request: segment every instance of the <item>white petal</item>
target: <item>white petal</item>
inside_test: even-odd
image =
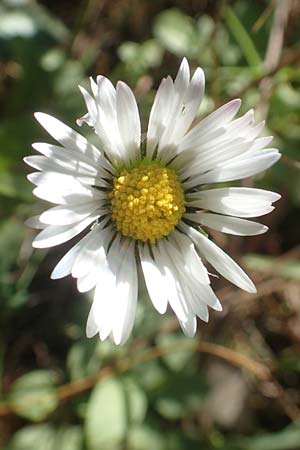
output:
[[[227,143],[223,142],[219,144],[214,148],[203,148],[203,153],[199,154],[195,157],[185,166],[184,165],[180,171],[180,176],[183,180],[188,179],[184,183],[185,189],[190,189],[200,184],[198,180],[202,177],[204,173],[231,159],[248,151],[251,147],[251,143],[245,142],[241,139],[236,139],[234,142],[230,141]]]
[[[96,265],[91,264],[91,268],[90,268],[89,272],[84,275],[77,278],[77,288],[80,293],[84,293],[89,291],[95,287],[99,279],[99,271]],[[94,264],[104,264],[106,256],[103,249],[102,250],[102,254],[101,256],[99,250],[95,255],[95,256],[93,260]]]
[[[82,94],[86,104],[88,111],[88,121],[92,123],[92,124],[96,124],[96,123],[98,119],[98,110],[97,105],[94,99],[83,87],[79,86],[79,88]]]
[[[114,294],[116,286],[116,277],[109,268],[107,261],[99,270],[99,280],[97,285],[96,285],[94,297],[93,306],[94,319],[97,325],[99,333],[99,336],[102,341],[106,339],[111,332],[113,325],[115,304],[114,299]]]
[[[99,266],[98,281],[95,291],[93,306],[94,315],[94,319],[98,327],[100,339],[105,340],[109,335],[113,338],[113,329],[115,334],[117,344],[123,344],[129,335],[133,325],[137,293],[137,279],[134,274],[136,274],[136,266],[133,249],[133,241],[130,246],[127,240],[121,242],[120,235],[117,235],[109,249],[106,261],[102,266]],[[131,265],[135,270],[126,273],[127,268],[127,264]],[[122,271],[122,275],[120,279],[120,271]],[[121,280],[125,281],[122,284]]]
[[[38,142],[31,145],[37,151],[67,170],[68,169],[76,169],[80,171],[80,174],[85,175],[93,176],[98,175],[108,178],[108,172],[114,173],[114,169],[107,160],[99,151],[95,154],[83,153],[74,148],[66,148],[51,144]]]
[[[191,285],[191,280],[187,279],[186,279],[185,283],[186,284],[182,283],[182,288],[185,296],[188,302],[192,312],[198,316],[202,321],[207,322],[209,321],[209,313],[207,305],[200,297],[198,292],[196,291],[196,287]],[[201,289],[201,284],[200,287]]]
[[[76,178],[69,175],[60,174],[55,172],[37,172],[28,175],[28,179],[33,183],[39,186],[33,190],[34,195],[50,202],[60,204],[77,204],[95,200],[96,201],[103,202],[108,197],[104,192],[97,190],[90,186],[82,185]]]
[[[195,296],[197,302],[203,302],[207,305],[209,306],[213,309],[217,311],[222,311],[222,306],[219,300],[214,292],[210,286],[201,284],[202,283],[198,283],[194,285],[195,292],[194,290],[194,298]],[[197,314],[196,310],[195,311]]]
[[[130,88],[124,82],[118,82],[116,92],[117,114],[117,118],[120,135],[127,154],[132,162],[139,157],[139,153],[141,133],[141,128],[138,110],[135,98]]]
[[[176,276],[177,282],[177,290],[180,301],[186,311],[186,319],[182,322],[188,321],[191,313],[194,313],[200,317],[203,321],[208,321],[208,309],[206,305],[201,301],[196,302],[194,296],[193,288],[194,288],[193,284],[198,284],[194,279],[192,274],[184,270],[185,269],[180,258],[181,255],[177,252],[175,248],[171,246],[170,242],[166,241],[165,244],[165,251],[174,264],[175,270],[173,269]],[[178,320],[182,320],[180,316]]]
[[[158,242],[159,252],[153,245],[152,248],[153,254],[161,272],[164,274],[165,288],[165,293],[167,296],[171,307],[177,316],[179,320],[186,321],[189,314],[189,310],[187,304],[184,300],[181,294],[178,283],[177,279],[180,268],[175,267],[175,265],[171,259],[168,253],[167,248],[170,244],[165,240],[161,240]]]
[[[227,103],[216,110],[203,119],[190,131],[186,135],[181,144],[181,151],[188,148],[193,147],[199,143],[199,139],[202,139],[204,135],[206,135],[212,131],[225,125],[233,119],[240,107],[241,103],[241,99],[236,99]]]
[[[230,234],[242,236],[250,236],[257,235],[265,233],[268,229],[268,227],[259,223],[250,221],[243,219],[216,214],[213,214],[201,212],[199,213],[188,213],[184,214],[184,218],[188,219],[192,221],[219,231]]]
[[[257,217],[271,212],[274,208],[271,204],[279,199],[281,195],[260,189],[248,188],[233,188],[224,188],[202,191],[186,195],[187,205],[190,206],[209,210],[223,214],[244,217]]]
[[[112,332],[113,339],[116,345],[123,344],[126,342],[132,330],[134,322],[137,300],[137,290],[138,286],[137,271],[134,250],[134,242],[131,242],[126,252],[126,255],[123,259],[117,278],[116,296],[119,300],[119,304],[116,312],[116,316]]]
[[[248,158],[236,158],[205,174],[193,179],[193,185],[197,185],[210,183],[232,181],[242,179],[254,175],[267,169],[278,161],[281,156],[278,151],[269,149],[270,150],[259,155],[252,155],[247,152]]]
[[[96,286],[93,303],[95,320],[98,326],[99,332],[99,336],[102,341],[106,339],[110,334],[114,325],[115,313],[119,299],[115,299],[116,283],[116,272],[109,267],[107,259],[103,266],[99,267],[99,271],[98,282]]]
[[[161,137],[165,130],[168,116],[173,94],[173,90],[174,88],[172,79],[168,77],[169,78],[163,79],[157,91],[153,104],[150,115],[148,128],[147,135],[147,157],[151,159]]]
[[[67,276],[67,275],[71,274],[72,268],[75,260],[78,254],[88,241],[90,238],[90,233],[88,233],[85,237],[81,239],[78,243],[69,250],[58,263],[55,267],[51,274],[51,278],[54,279],[58,279]]]
[[[99,136],[103,144],[104,149],[110,160],[115,163],[119,163],[123,161],[126,155],[123,143],[120,135],[117,118],[117,114],[116,91],[111,82],[106,78],[102,76],[98,76],[97,79],[98,93],[96,97],[96,100],[99,112],[99,118],[95,125],[95,131]]]
[[[182,265],[182,259],[188,257],[184,253],[180,253],[169,243],[166,248],[170,257],[173,261],[178,270],[177,273],[177,278],[181,285],[181,291],[182,289],[186,301],[197,316],[198,315],[203,321],[208,321],[208,310],[206,304],[216,310],[221,311],[222,307],[217,297],[206,281],[203,285],[201,278],[200,280],[197,272],[193,267],[193,261],[190,261],[189,265]],[[186,240],[191,240],[176,230],[177,235],[181,234]]]
[[[197,113],[204,94],[205,80],[204,73],[202,69],[198,67],[195,72],[192,78],[183,100],[183,108],[177,122],[172,139],[176,141],[181,139],[187,131],[191,125]]]
[[[193,244],[191,240],[181,233],[175,229],[170,235],[170,240],[173,239],[177,243],[179,251],[181,254],[185,265],[184,270],[189,270],[194,277],[204,284],[210,284],[210,281],[207,270],[203,264],[199,256],[196,252]]]
[[[96,162],[102,157],[101,153],[81,135],[55,118],[47,114],[43,113],[35,113],[35,117],[38,121],[46,130],[53,138],[59,142],[66,148],[72,149],[79,152]]]
[[[152,258],[150,254],[148,246],[141,243],[139,243],[139,252],[141,264],[145,280],[146,285],[149,295],[154,307],[160,314],[164,314],[167,309],[168,301],[167,296],[164,290],[163,276],[157,267],[155,262]]]
[[[247,292],[255,293],[256,289],[253,283],[237,263],[233,260],[222,250],[215,244],[199,232],[188,226],[182,223],[181,222],[180,227],[185,233],[189,235],[196,245],[198,250],[217,271],[231,282]]]
[[[87,292],[96,286],[102,273],[107,260],[107,247],[112,240],[114,234],[111,230],[111,226],[102,230],[97,227],[94,235],[78,255],[74,263],[72,270],[72,277],[78,277],[77,286],[79,292]]]
[[[99,332],[97,323],[95,319],[94,310],[94,306],[92,303],[88,317],[86,327],[86,335],[88,338],[92,338]]]
[[[185,322],[179,321],[181,328],[185,335],[189,337],[193,337],[195,335],[197,327],[197,322],[196,318],[194,314],[191,314],[187,321]]]
[[[99,215],[92,215],[81,221],[72,226],[69,225],[61,226],[50,225],[50,226],[39,233],[34,240],[32,244],[34,248],[45,248],[55,246],[67,241],[71,239],[85,229],[89,225],[97,219]]]
[[[80,182],[94,186],[106,187],[110,186],[108,182],[104,179],[111,177],[108,173],[103,170],[94,169],[93,167],[89,167],[84,163],[80,161],[72,160],[67,160],[52,158],[51,159],[44,156],[36,155],[33,156],[25,157],[24,160],[27,164],[36,169],[47,172],[54,172],[67,175],[73,176]]]
[[[165,124],[165,130],[159,142],[158,149],[158,155],[162,161],[166,161],[172,157],[178,143],[174,135],[174,132],[177,126],[180,122],[180,119],[184,105],[184,101],[189,86],[190,76],[190,69],[185,57],[182,62],[175,80],[174,85],[172,99],[168,113],[167,120]]]
[[[91,238],[87,241],[74,262],[72,269],[72,276],[76,278],[82,277],[85,275],[95,267],[102,265],[101,262],[103,258],[103,251],[104,253],[104,258],[106,258],[106,249],[113,237],[113,234],[110,227],[102,229],[105,224],[105,222],[93,228],[93,230],[89,233]]]
[[[40,215],[40,222],[51,225],[69,225],[80,221],[84,219],[91,214],[96,212],[100,215],[104,210],[99,209],[98,203],[94,201],[81,204],[68,207],[64,205],[51,208],[46,211]]]
[[[40,221],[40,216],[38,215],[30,218],[25,221],[25,225],[32,228],[37,229],[43,229],[47,227],[48,226]]]

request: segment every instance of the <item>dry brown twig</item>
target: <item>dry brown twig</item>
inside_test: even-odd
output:
[[[89,390],[98,382],[116,373],[123,373],[139,365],[167,354],[185,350],[203,353],[218,357],[235,366],[248,371],[257,378],[261,380],[268,380],[271,376],[271,370],[265,365],[235,351],[217,344],[206,342],[190,343],[183,346],[174,345],[166,347],[156,347],[142,352],[131,359],[124,359],[112,365],[103,368],[95,374],[79,380],[61,385],[57,389],[57,396],[60,402],[65,401],[71,398]],[[0,416],[6,416],[15,413],[10,404],[3,402],[0,406]]]

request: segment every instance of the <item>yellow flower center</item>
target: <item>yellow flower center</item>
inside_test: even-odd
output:
[[[126,236],[146,242],[148,240],[153,243],[167,235],[172,231],[182,216],[185,210],[184,203],[184,194],[182,186],[178,179],[174,170],[160,166],[158,162],[147,162],[143,160],[138,167],[133,168],[129,170],[123,169],[118,177],[114,177],[114,187],[111,194],[112,218],[119,232]]]

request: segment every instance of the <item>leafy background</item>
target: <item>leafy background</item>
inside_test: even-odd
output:
[[[300,137],[300,0],[211,1],[207,0],[109,0],[59,1],[1,0],[0,5],[0,374],[0,447],[6,450],[183,450],[275,450],[300,449],[300,265],[299,261],[300,163],[299,151]],[[91,298],[78,295],[71,279],[49,281],[50,270],[71,244],[49,251],[31,250],[33,231],[23,225],[25,219],[43,208],[32,195],[22,157],[31,153],[30,142],[49,139],[33,120],[33,112],[39,110],[53,114],[72,126],[85,109],[77,85],[88,85],[88,75],[104,74],[114,80],[123,79],[133,88],[137,97],[145,128],[152,100],[160,79],[168,74],[175,75],[182,56],[187,56],[192,66],[202,65],[207,79],[207,91],[198,116],[203,116],[230,98],[243,98],[243,111],[254,107],[257,121],[266,118],[268,133],[274,135],[274,145],[281,149],[284,158],[266,173],[244,181],[243,186],[256,186],[279,191],[283,195],[275,211],[264,219],[270,230],[266,235],[244,239],[213,233],[213,239],[239,260],[257,284],[258,295],[249,295],[218,279],[212,281],[224,305],[223,313],[212,313],[209,324],[199,324],[199,332],[194,339],[184,339],[172,314],[161,317],[154,312],[142,286],[133,336],[124,348],[85,338],[85,324]]]

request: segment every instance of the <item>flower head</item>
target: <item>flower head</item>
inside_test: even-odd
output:
[[[86,234],[58,263],[51,275],[54,280],[70,274],[77,279],[78,291],[83,292],[95,288],[94,298],[87,323],[87,336],[99,334],[101,341],[109,337],[117,344],[124,343],[128,338],[133,327],[138,291],[137,263],[141,265],[148,292],[154,306],[160,314],[166,313],[168,303],[175,313],[185,334],[192,336],[196,330],[196,317],[208,321],[208,307],[221,311],[221,304],[210,286],[209,276],[201,258],[207,260],[220,274],[239,287],[249,292],[255,292],[255,287],[245,272],[203,232],[209,228],[240,236],[262,234],[268,227],[247,219],[269,213],[273,208],[272,203],[280,198],[278,194],[260,189],[237,187],[207,188],[208,184],[238,180],[265,170],[280,158],[278,150],[266,147],[271,143],[272,137],[258,137],[264,126],[264,122],[254,125],[253,110],[234,120],[241,103],[238,98],[221,107],[191,128],[201,102],[204,90],[204,73],[199,67],[190,79],[189,65],[184,58],[174,82],[170,77],[163,79],[156,94],[150,115],[146,141],[141,143],[141,127],[135,96],[124,82],[117,82],[116,90],[107,78],[98,75],[96,82],[91,79],[91,94],[81,87],[88,113],[76,122],[93,127],[100,140],[99,149],[89,143],[85,138],[53,117],[42,113],[36,113],[37,120],[60,145],[37,143],[32,146],[42,155],[25,158],[26,163],[38,170],[27,177],[36,186],[33,193],[41,198],[57,205],[28,221],[29,225],[42,230],[32,244],[36,248],[50,247],[66,242],[85,230]]]

